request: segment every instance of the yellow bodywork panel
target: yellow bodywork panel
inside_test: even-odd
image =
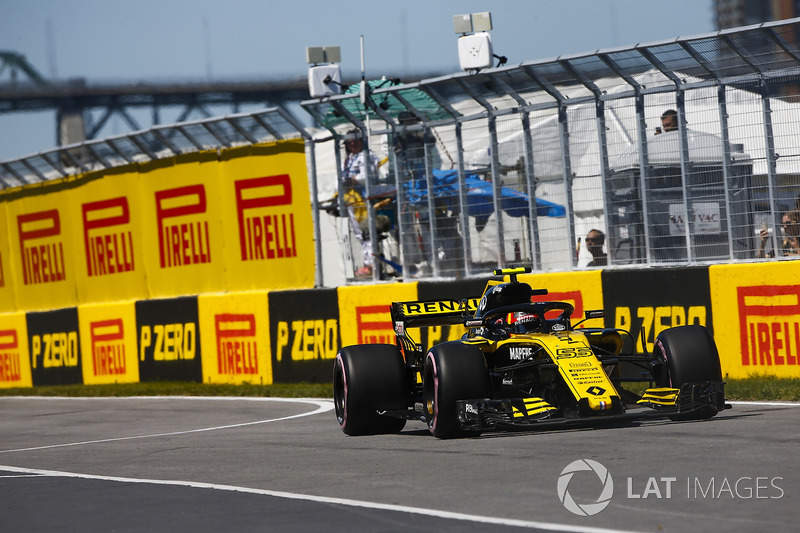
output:
[[[566,332],[562,334],[555,334],[539,339],[553,361],[558,367],[560,373],[578,401],[586,399],[590,408],[596,411],[611,409],[612,405],[612,398],[619,398],[618,394],[592,349],[584,334],[576,332]]]
[[[516,407],[513,407],[513,416],[516,418],[537,415],[549,411],[557,409],[540,398],[523,398],[524,406],[524,412]]]
[[[642,404],[664,406],[676,406],[679,395],[679,389],[667,388],[654,388],[652,389],[647,389],[637,403]]]

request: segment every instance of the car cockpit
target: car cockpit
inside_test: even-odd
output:
[[[483,327],[476,328],[469,333],[468,337],[480,335],[496,339],[503,339],[515,334],[546,333],[570,330],[570,317],[574,309],[572,305],[562,302],[532,302],[532,297],[547,295],[547,289],[532,289],[529,284],[517,281],[516,273],[512,273],[510,282],[496,284],[487,288],[478,305],[474,316],[474,320],[480,320]]]

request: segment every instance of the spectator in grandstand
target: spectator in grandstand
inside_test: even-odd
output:
[[[669,109],[662,114],[661,118],[662,128],[657,128],[655,134],[657,135],[663,132],[669,132],[678,130],[678,119],[677,112],[673,109]]]
[[[800,255],[800,211],[796,210],[792,210],[784,215],[782,221],[782,231],[784,235],[783,248],[785,256],[795,256]]]
[[[781,228],[782,238],[781,247],[783,256],[795,256],[800,255],[800,210],[795,209],[787,212],[782,216],[782,224]],[[776,256],[770,249],[770,236],[768,228],[762,227],[760,233],[761,243],[758,255],[759,258],[770,258]]]
[[[363,265],[355,271],[355,277],[368,277],[372,276],[374,261],[367,217],[367,207],[365,203],[366,193],[367,173],[372,179],[370,190],[373,199],[377,197],[390,195],[393,191],[392,186],[374,184],[378,176],[379,158],[371,151],[366,155],[363,149],[363,143],[362,132],[358,129],[349,130],[344,139],[346,155],[343,164],[342,175],[343,185],[345,189],[344,198],[347,207],[353,233],[362,248],[362,257]],[[380,214],[375,217],[376,230],[378,234],[388,231],[391,225],[390,219],[385,215]]]
[[[607,266],[608,262],[606,253],[603,250],[605,236],[603,232],[596,229],[592,229],[588,233],[585,239],[587,249],[592,255],[594,259],[585,266],[592,267]]]

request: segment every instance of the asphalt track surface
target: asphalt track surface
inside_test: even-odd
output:
[[[800,514],[800,404],[739,403],[711,420],[699,422],[647,421],[625,426],[506,434],[489,433],[477,438],[437,441],[420,422],[410,422],[400,435],[347,437],[337,428],[330,400],[281,400],[261,398],[4,398],[0,398],[0,530],[4,533],[50,531],[180,532],[325,531],[663,531],[797,531]],[[608,470],[602,481],[598,470],[574,470],[574,465],[598,464]]]

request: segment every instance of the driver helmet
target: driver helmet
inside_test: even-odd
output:
[[[510,331],[514,333],[527,333],[537,331],[539,331],[541,327],[541,322],[539,318],[536,314],[522,311],[522,312],[509,313],[507,319],[507,323],[511,326]]]

